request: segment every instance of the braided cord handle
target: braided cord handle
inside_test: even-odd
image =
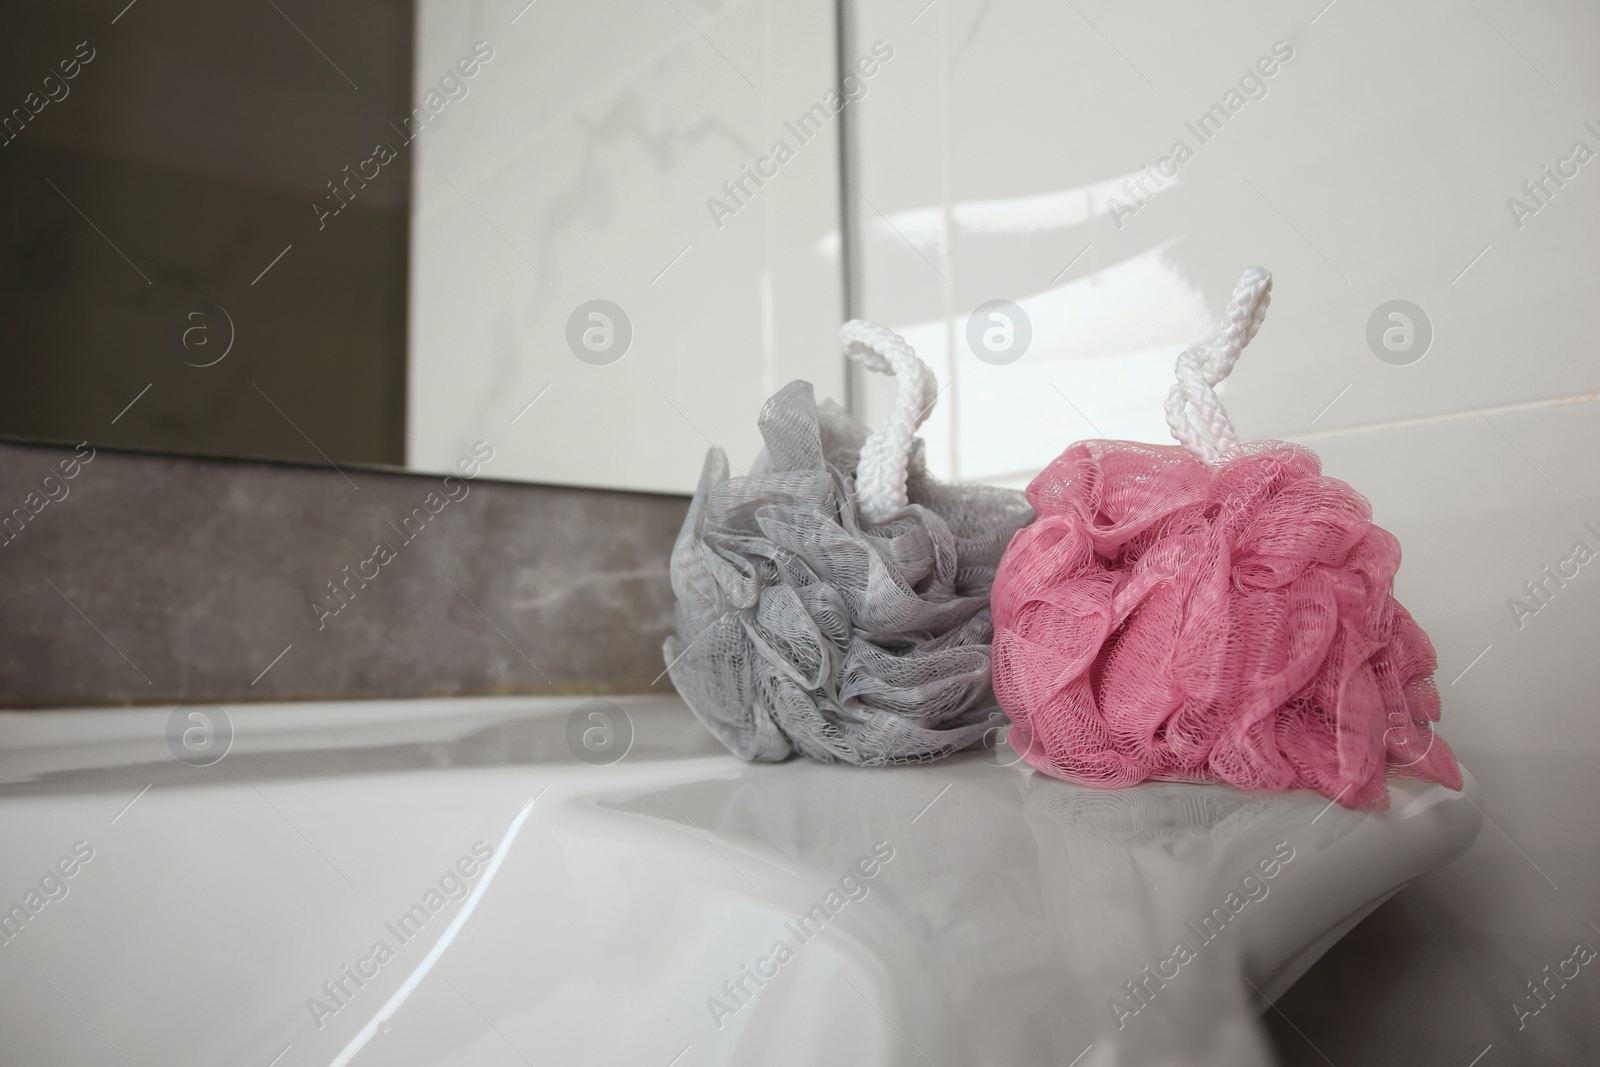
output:
[[[897,396],[887,421],[868,436],[862,448],[856,474],[856,492],[859,514],[872,521],[881,522],[908,504],[906,484],[910,452],[915,433],[931,412],[938,394],[933,373],[901,336],[886,328],[864,320],[851,319],[840,328],[840,343],[845,354],[871,371],[894,375],[898,380]]]
[[[1216,339],[1186,350],[1176,359],[1176,383],[1169,393],[1165,407],[1166,419],[1173,437],[1207,464],[1216,462],[1219,455],[1239,445],[1237,434],[1213,387],[1228,376],[1244,348],[1259,330],[1271,298],[1272,277],[1263,267],[1247,267],[1232,294]],[[1192,407],[1199,422],[1191,420],[1188,410]]]

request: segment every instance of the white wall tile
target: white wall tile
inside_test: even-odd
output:
[[[822,100],[836,79],[833,8],[820,0],[657,3],[611,0],[574,6],[506,0],[466,7],[429,0],[420,5],[416,75],[420,93],[481,39],[496,53],[470,83],[470,95],[446,106],[417,136],[413,224],[408,465],[444,471],[480,437],[497,445],[492,476],[560,483],[674,492],[692,491],[710,443],[725,446],[735,467],[747,466],[760,446],[754,423],[765,397],[797,376],[814,381],[821,396],[843,396],[845,381],[835,333],[842,314],[837,117],[803,145],[785,125]],[[619,304],[633,324],[633,344],[621,361],[602,367],[582,362],[567,348],[566,323],[577,306],[596,297]],[[794,154],[730,216],[715,216],[707,202],[764,156],[780,138]]]
[[[1257,262],[1274,271],[1278,283],[1268,323],[1224,393],[1246,437],[1279,436],[1600,392],[1600,364],[1585,343],[1596,323],[1593,279],[1600,270],[1600,195],[1600,132],[1600,71],[1569,43],[1600,30],[1600,13],[1579,4],[1548,4],[1523,18],[1515,8],[1431,2],[1392,12],[1348,4],[1291,11],[1267,3],[1095,5],[957,3],[937,3],[910,23],[916,4],[855,3],[856,34],[902,35],[900,79],[885,81],[851,133],[856,179],[893,223],[860,216],[858,311],[954,341],[954,354],[939,352],[960,426],[946,470],[981,478],[1012,478],[1030,466],[1005,428],[1019,412],[1030,433],[1062,432],[1055,454],[1084,422],[1070,410],[1049,428],[1040,383],[1102,392],[1100,371],[1066,365],[1108,359],[1121,368],[1127,396],[1074,398],[1078,406],[1150,411],[1145,422],[1104,432],[1166,440],[1158,412],[1164,387],[1131,371],[1129,359],[1166,360],[1207,332],[1242,266]],[[1037,313],[1034,347],[1021,362],[995,371],[978,364],[962,341],[964,318],[979,303],[1002,297]],[[1426,356],[1409,367],[1384,364],[1367,349],[1366,321],[1382,302],[1408,298],[1429,313],[1435,337]],[[1505,201],[1580,139],[1598,154],[1518,228]],[[1281,40],[1293,53],[1204,144],[1189,127]],[[1195,153],[1143,207],[1117,188],[1183,139]],[[1110,287],[1099,310],[1061,292],[1088,277]],[[1150,348],[1151,322],[1193,319]],[[937,277],[910,247],[948,250]],[[938,303],[942,287],[951,320],[942,332],[928,321]],[[1151,260],[1164,268],[1131,285],[1130,265]],[[1094,206],[1086,218],[1062,208],[1077,199]],[[1108,195],[1138,209],[1114,218]]]
[[[854,311],[902,330],[930,355],[943,385],[946,422],[929,435],[933,465],[942,475],[1021,485],[1075,439],[1104,436],[1169,443],[1161,408],[1178,351],[1209,335],[1243,266],[1266,265],[1277,281],[1268,320],[1221,392],[1243,439],[1286,437],[1317,449],[1328,471],[1362,491],[1405,548],[1396,591],[1438,648],[1444,736],[1477,774],[1489,825],[1468,857],[1406,891],[1397,974],[1455,976],[1463,994],[1397,978],[1382,1006],[1357,1015],[1343,992],[1370,979],[1370,957],[1336,960],[1301,981],[1337,1024],[1291,1011],[1314,1038],[1344,1041],[1338,1062],[1393,1058],[1397,1022],[1415,1047],[1464,1064],[1491,1042],[1508,1063],[1594,1046],[1592,1013],[1571,998],[1522,1034],[1508,1005],[1562,940],[1582,936],[1597,905],[1594,819],[1580,798],[1599,754],[1600,557],[1546,595],[1536,614],[1518,619],[1510,605],[1583,542],[1600,553],[1600,364],[1594,341],[1600,325],[1600,67],[1591,60],[1600,9],[1576,2],[1332,3],[1031,2],[852,0],[847,32],[896,40],[896,72],[861,109],[848,146],[853,177],[886,217],[856,213]],[[966,317],[994,298],[1020,304],[1033,324],[1033,345],[1019,362],[992,367],[966,348]],[[1368,347],[1366,322],[1380,304],[1401,297],[1422,306],[1434,327],[1431,349],[1411,365],[1383,363]],[[1204,144],[1187,128],[1281,40],[1294,55]],[[1506,201],[1581,140],[1597,154],[1518,226]],[[1139,205],[1121,187],[1184,138],[1195,154]],[[867,391],[858,406],[871,418],[881,398]],[[1113,217],[1112,195],[1138,208]]]

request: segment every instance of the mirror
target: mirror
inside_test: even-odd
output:
[[[668,3],[610,0],[581,5],[374,0],[322,6],[299,0],[134,3],[34,6],[14,12],[0,46],[0,155],[5,267],[0,295],[11,355],[0,369],[0,432],[13,438],[355,467],[375,464],[446,473],[481,440],[493,446],[486,477],[652,491],[692,492],[707,446],[719,444],[741,465],[759,448],[754,418],[765,398],[796,376],[843,400],[846,371],[834,336],[844,312],[840,233],[840,118],[835,7],[827,2]]]

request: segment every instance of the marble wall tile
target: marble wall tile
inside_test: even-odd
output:
[[[660,647],[673,621],[667,557],[688,505],[681,497],[492,482],[497,455],[470,480],[347,467],[342,469],[82,450],[6,443],[0,451],[0,705],[16,708],[118,704],[481,694],[668,691]]]
[[[504,448],[504,475],[549,483],[692,492],[709,445],[725,447],[735,468],[746,468],[761,445],[754,423],[764,399],[796,377],[811,380],[821,396],[843,397],[845,363],[835,338],[844,313],[839,243],[839,116],[825,107],[815,125],[797,126],[837,83],[834,5],[826,0],[693,0],[672,5],[643,0],[606,0],[578,5],[423,0],[418,6],[417,92],[444,80],[464,57],[475,74],[414,138],[407,466],[445,471],[466,443],[490,435]],[[621,346],[622,320],[612,314],[614,360],[580,358],[569,343],[568,324],[593,300],[608,300],[626,318],[632,342]]]

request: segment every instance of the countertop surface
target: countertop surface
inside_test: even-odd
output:
[[[675,697],[570,698],[350,702],[0,714],[0,953],[0,996],[8,1007],[0,1058],[8,1064],[522,1064],[1074,1064],[1270,1064],[1256,1018],[1329,946],[1383,898],[1467,849],[1482,819],[1469,797],[1429,784],[1391,778],[1389,812],[1356,814],[1309,793],[1259,797],[1221,786],[1150,784],[1116,793],[1077,788],[1033,773],[1003,744],[929,765],[875,770],[809,762],[749,766],[726,754]]]

